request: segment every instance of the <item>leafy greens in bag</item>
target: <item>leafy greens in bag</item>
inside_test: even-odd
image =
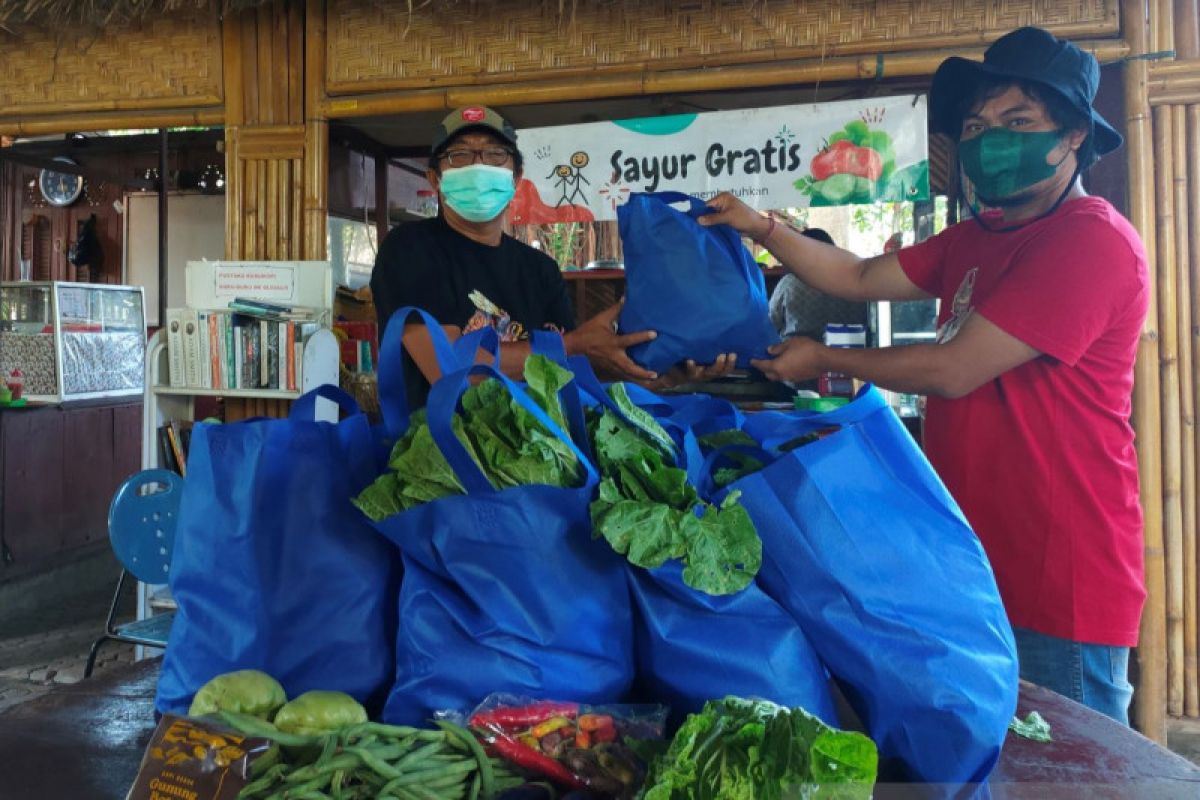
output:
[[[453,431],[494,486],[499,489],[534,484],[577,486],[583,472],[575,454],[514,400],[497,380],[485,380],[469,388],[462,396],[462,410],[452,418]],[[389,470],[353,500],[354,504],[375,522],[423,503],[466,492],[431,437],[424,409],[412,413],[408,430],[394,445],[389,461]],[[566,416],[557,393],[573,378],[571,373],[543,356],[534,354],[528,358],[523,371],[529,393],[554,422],[566,429]]]
[[[719,507],[704,503],[688,480],[686,471],[674,465],[674,446],[669,436],[651,416],[630,401],[622,383],[610,386],[609,394],[633,426],[608,409],[591,417],[589,428],[601,477],[598,497],[590,507],[595,536],[603,536],[615,550],[637,566],[650,569],[659,567],[672,558],[684,561],[683,580],[690,587],[716,596],[743,590],[753,580],[762,563],[762,543],[736,492],[731,492]]]
[[[766,701],[731,697],[707,702],[699,714],[690,714],[674,737],[666,753],[658,756],[652,764],[644,786],[643,800],[681,800],[700,797],[709,800],[779,800],[783,798],[834,798],[853,800],[870,798],[877,774],[878,756],[875,744],[861,733],[837,730],[799,708],[791,709]]]

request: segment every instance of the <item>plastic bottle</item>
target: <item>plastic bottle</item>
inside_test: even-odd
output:
[[[864,348],[866,344],[866,330],[863,324],[828,323],[825,327],[824,342],[827,347],[852,348]],[[853,395],[853,382],[851,376],[841,372],[825,371],[818,378],[818,390],[822,396],[849,397]]]

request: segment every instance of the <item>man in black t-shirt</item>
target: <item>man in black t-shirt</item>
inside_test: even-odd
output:
[[[390,231],[381,244],[370,282],[382,336],[390,315],[403,306],[415,306],[432,314],[452,340],[486,325],[496,329],[501,339],[501,370],[518,378],[529,353],[529,335],[536,330],[561,331],[568,354],[585,354],[601,377],[661,385],[679,380],[702,380],[723,375],[731,369],[736,359],[723,356],[706,369],[692,364],[673,376],[659,376],[635,364],[625,349],[655,337],[653,330],[620,335],[615,332],[619,303],[576,328],[573,310],[557,263],[547,255],[503,233],[505,214],[523,170],[514,128],[495,111],[478,105],[452,111],[436,131],[426,178],[439,194],[441,214],[436,218],[403,224]],[[421,323],[409,323],[405,330],[405,374],[411,408],[424,406],[430,383],[440,375],[428,333]]]

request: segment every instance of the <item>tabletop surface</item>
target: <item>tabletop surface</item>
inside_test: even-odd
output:
[[[76,684],[65,686],[0,714],[0,795],[6,800],[41,800],[74,797],[103,800],[124,798],[137,772],[144,749],[153,730],[153,701],[160,660],[154,659],[110,671]],[[1200,768],[1137,733],[1048,690],[1022,682],[1018,712],[1022,717],[1036,709],[1051,725],[1054,742],[1040,743],[1010,735],[990,784],[992,798],[1200,798]],[[922,796],[918,787],[877,786],[876,798]]]

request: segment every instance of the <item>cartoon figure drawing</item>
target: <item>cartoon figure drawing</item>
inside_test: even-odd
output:
[[[582,184],[591,184],[583,175],[582,171],[588,164],[590,159],[587,153],[583,151],[576,151],[571,157],[568,164],[558,164],[546,178],[558,177],[554,184],[560,189],[561,196],[555,204],[556,208],[564,204],[572,205],[578,196],[580,205],[587,206],[587,198],[582,189]]]

